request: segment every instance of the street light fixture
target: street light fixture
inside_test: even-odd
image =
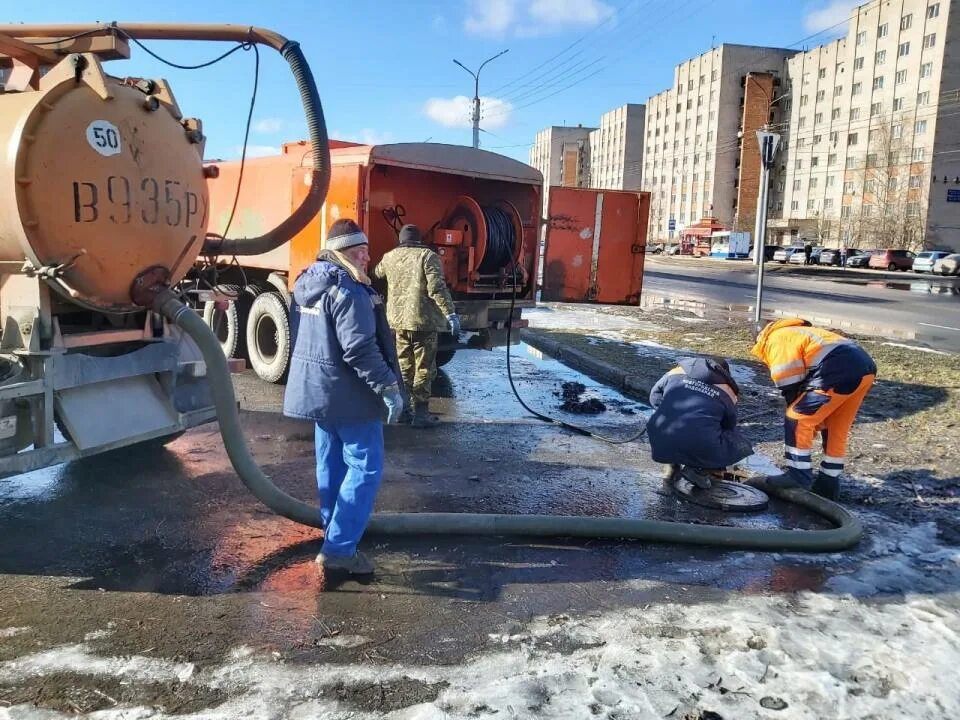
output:
[[[479,131],[480,109],[479,86],[479,75],[485,65],[508,52],[508,48],[501,52],[489,58],[483,62],[475,73],[457,60],[453,58],[453,62],[468,72],[475,79],[475,91],[473,101],[472,125],[473,129],[473,148],[479,148]]]

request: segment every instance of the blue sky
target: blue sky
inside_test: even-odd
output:
[[[810,39],[811,35],[847,18],[855,4],[848,0],[800,0],[792,3],[761,0],[412,0],[322,0],[313,3],[290,0],[169,0],[148,4],[101,0],[94,5],[64,0],[45,0],[34,4],[12,3],[0,13],[3,22],[87,22],[95,20],[221,22],[268,27],[300,42],[318,82],[331,136],[367,142],[431,141],[470,144],[469,98],[473,95],[473,79],[452,61],[455,57],[474,71],[481,61],[507,48],[510,52],[487,65],[480,76],[484,104],[482,147],[526,160],[528,147],[538,129],[554,124],[595,124],[602,112],[627,102],[644,102],[648,96],[671,86],[673,65],[708,49],[712,42],[802,47],[820,44],[839,34],[838,28]],[[204,119],[208,156],[224,158],[239,156],[253,76],[253,54],[240,52],[211,69],[192,72],[167,69],[134,47],[133,61],[108,64],[114,74],[168,77],[184,113]],[[282,142],[305,136],[297,92],[284,62],[274,51],[262,51],[260,85],[249,146],[254,154],[269,153]],[[222,52],[225,45],[153,42],[150,48],[180,63],[206,60]]]

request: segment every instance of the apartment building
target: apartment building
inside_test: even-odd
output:
[[[864,247],[925,245],[960,250],[960,61],[944,62],[960,53],[960,6],[945,0],[874,0],[856,8],[845,37],[785,60],[786,121],[780,129],[784,138],[777,161],[768,225],[772,242],[803,240]]]
[[[549,202],[549,190],[551,186],[576,187],[585,187],[589,186],[590,134],[597,128],[578,126],[574,127],[562,126],[552,126],[537,133],[534,143],[529,152],[529,164],[541,172],[544,178],[543,211],[545,217]]]
[[[598,129],[589,134],[589,184],[590,188],[639,191],[641,188],[642,166],[644,139],[645,106],[641,104],[626,104],[602,115]]]
[[[785,59],[796,53],[787,49],[724,44],[676,66],[672,87],[647,99],[643,162],[642,189],[651,193],[651,213],[648,238],[664,241],[673,235],[669,228],[671,219],[678,230],[710,215],[729,227],[753,230],[759,184],[759,153],[754,132],[767,123],[779,123]]]

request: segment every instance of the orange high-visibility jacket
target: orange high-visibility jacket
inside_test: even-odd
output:
[[[854,345],[854,342],[832,331],[812,326],[798,318],[788,318],[768,324],[759,335],[751,353],[765,363],[769,369],[774,384],[778,387],[783,387],[803,381],[811,369],[815,368],[832,350],[844,345]]]

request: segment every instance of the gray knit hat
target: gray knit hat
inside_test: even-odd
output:
[[[360,245],[369,244],[368,238],[354,221],[347,219],[343,219],[337,221],[330,227],[325,244],[325,249],[338,251],[342,251]]]

